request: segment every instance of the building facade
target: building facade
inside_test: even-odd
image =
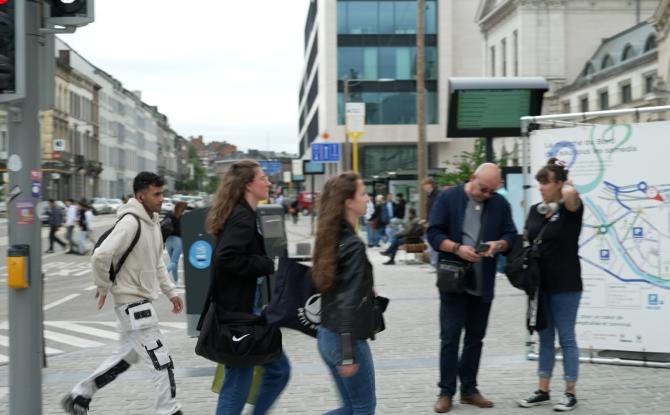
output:
[[[313,143],[330,142],[345,143],[344,110],[346,102],[364,102],[366,110],[365,134],[359,142],[359,172],[375,192],[402,192],[414,200],[416,193],[418,127],[416,117],[416,1],[395,1],[315,0],[310,3],[305,29],[304,58],[305,62],[299,96],[299,112],[300,156],[310,158],[310,148]],[[425,64],[426,130],[429,173],[444,169],[446,160],[472,145],[470,140],[451,140],[446,138],[447,107],[447,77],[473,75],[481,66],[481,56],[471,51],[479,45],[479,30],[473,19],[478,3],[469,0],[439,1],[427,0],[425,14]],[[319,176],[316,184],[319,188],[325,178],[343,169],[344,163],[328,165],[326,177]]]

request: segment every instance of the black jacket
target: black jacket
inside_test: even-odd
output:
[[[327,292],[321,294],[321,324],[340,335],[343,363],[353,359],[353,341],[357,339],[374,338],[375,330],[375,323],[373,281],[372,267],[367,258],[365,245],[362,240],[358,238],[352,226],[347,222],[343,224],[339,240],[338,255],[338,261],[334,286]]]
[[[216,244],[212,259],[212,268],[210,281],[212,297],[219,306],[228,311],[245,312],[249,313],[253,312],[253,303],[257,286],[256,281],[258,277],[272,274],[274,270],[274,261],[266,255],[263,237],[258,231],[255,213],[246,201],[241,201],[234,208],[223,228],[216,236]]]

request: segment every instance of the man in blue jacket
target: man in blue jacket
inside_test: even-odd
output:
[[[468,182],[441,192],[431,209],[427,234],[430,245],[439,253],[440,259],[472,264],[472,272],[468,273],[464,293],[440,292],[440,336],[441,340],[440,361],[440,395],[434,407],[435,412],[442,413],[449,412],[456,389],[457,375],[460,380],[461,403],[475,405],[481,408],[493,407],[493,403],[482,396],[477,388],[477,374],[481,357],[482,343],[487,327],[490,308],[494,293],[497,254],[506,252],[511,248],[517,232],[512,219],[510,206],[504,198],[495,192],[501,185],[501,172],[495,164],[485,163],[478,167]],[[459,360],[460,335],[465,330],[463,350]]]

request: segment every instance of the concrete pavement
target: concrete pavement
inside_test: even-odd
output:
[[[382,266],[384,259],[376,250],[370,250],[369,256],[374,266],[376,283],[379,293],[390,298],[391,302],[385,315],[387,328],[371,345],[376,366],[377,414],[431,414],[437,391],[439,336],[438,312],[439,300],[435,286],[435,274],[425,265]],[[511,287],[504,278],[499,278],[480,370],[479,386],[484,395],[497,404],[491,410],[456,404],[452,414],[536,414],[552,412],[550,406],[528,409],[518,408],[513,399],[524,397],[536,389],[536,362],[527,361],[524,356],[526,336],[524,326],[525,299],[521,292]],[[579,406],[574,412],[588,414],[670,414],[670,370],[660,369],[582,364],[578,387]],[[289,330],[284,330],[284,348],[292,362],[292,376],[288,386],[277,403],[273,414],[317,414],[338,407],[337,392],[316,350],[315,340]],[[185,330],[175,327],[167,328],[166,339],[176,364],[177,392],[185,414],[214,413],[217,396],[209,390],[215,365],[193,354],[195,339],[186,337]],[[103,346],[86,348],[52,357],[43,373],[43,406],[45,414],[60,414],[59,398],[98,365],[115,345],[108,339]],[[91,414],[151,414],[154,397],[149,373],[134,367],[98,393],[93,400]],[[309,240],[309,220],[303,217],[297,226],[287,223],[290,242]],[[7,374],[8,367],[0,367],[0,413],[8,413]],[[556,401],[560,397],[562,372],[561,363],[557,361],[552,396]],[[162,302],[156,307],[163,318],[168,314],[168,302]],[[395,261],[403,260],[403,253],[399,253]]]

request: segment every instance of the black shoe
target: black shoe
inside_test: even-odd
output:
[[[551,403],[549,392],[545,392],[540,390],[537,390],[527,398],[517,401],[518,405],[522,407],[528,408],[537,406]]]
[[[575,395],[571,393],[566,392],[563,396],[560,402],[553,407],[554,411],[564,412],[565,411],[571,411],[577,407],[577,400]]]
[[[390,253],[386,251],[383,251],[379,253],[382,255],[385,256],[389,257],[387,256],[390,256]]]
[[[54,250],[53,249],[49,249],[44,252],[47,254],[54,253]]]
[[[73,250],[70,250],[66,251],[66,254],[77,254],[77,252]]]
[[[389,259],[388,261],[383,263],[383,265],[395,265],[395,263],[393,259]]]
[[[64,396],[61,402],[62,409],[67,413],[71,415],[87,415],[91,399],[86,398],[82,396],[78,396],[74,397],[69,394]]]

